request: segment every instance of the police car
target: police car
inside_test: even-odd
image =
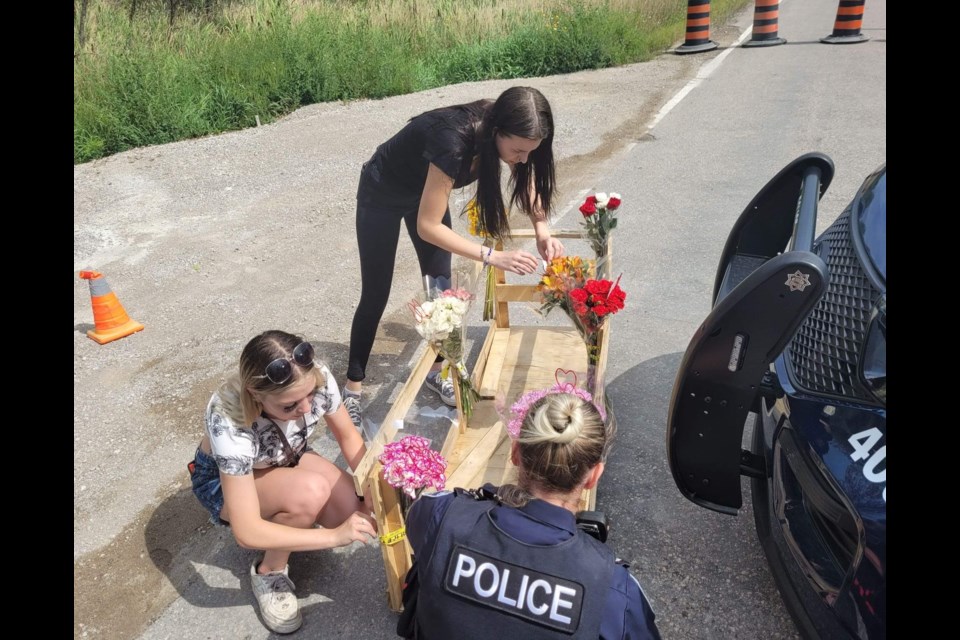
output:
[[[787,165],[761,189],[730,231],[716,274],[712,310],[693,336],[684,355],[673,388],[668,417],[667,450],[673,478],[681,493],[699,506],[735,516],[742,507],[741,476],[749,477],[756,531],[777,586],[801,634],[806,638],[854,638],[873,640],[886,637],[885,576],[886,497],[885,493],[886,377],[886,164],[868,175],[850,203],[824,233],[814,239],[818,203],[834,176],[833,160],[821,153],[807,153]]]

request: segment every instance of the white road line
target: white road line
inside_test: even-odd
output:
[[[733,44],[698,69],[696,76],[671,98],[658,112],[647,127],[645,133],[649,133],[673,108],[697,86],[714,72],[731,52],[752,35],[752,20],[750,25]],[[580,191],[576,197],[566,204],[559,214],[554,218],[558,224],[574,207],[579,205],[591,190],[589,187]],[[634,141],[624,147],[618,155],[627,155],[638,142]]]

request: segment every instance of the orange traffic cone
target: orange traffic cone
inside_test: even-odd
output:
[[[829,36],[821,38],[820,42],[831,44],[846,44],[863,42],[870,39],[861,33],[861,29],[864,10],[865,0],[839,0],[838,8],[833,31]]]
[[[710,0],[688,0],[685,42],[673,51],[678,54],[685,54],[712,50],[717,48],[718,44],[710,39]]]
[[[785,39],[778,36],[779,0],[755,0],[754,18],[751,39],[743,44],[743,48],[778,45],[786,43]]]
[[[143,325],[129,318],[127,314],[101,273],[94,271],[86,270],[79,273],[80,278],[89,280],[89,285],[96,329],[87,331],[88,336],[100,344],[106,343],[129,335],[143,329]]]

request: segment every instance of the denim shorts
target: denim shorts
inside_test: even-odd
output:
[[[222,520],[219,516],[224,504],[224,499],[221,485],[219,469],[213,457],[205,453],[198,446],[192,466],[189,468],[193,492],[201,504],[210,514],[210,520],[214,525],[223,526],[229,526],[228,522]]]

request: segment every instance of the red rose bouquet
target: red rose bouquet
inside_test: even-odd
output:
[[[597,258],[598,266],[603,266],[607,253],[607,240],[611,231],[616,228],[618,222],[616,212],[621,204],[621,196],[617,193],[609,193],[598,192],[587,197],[579,209],[583,216],[583,225],[592,248]]]
[[[552,260],[537,286],[542,300],[541,312],[545,314],[557,306],[570,317],[587,347],[588,365],[588,390],[597,394],[596,368],[600,360],[599,332],[609,317],[624,308],[626,294],[619,285],[619,278],[615,281],[593,278],[592,263],[575,256],[569,256]]]

